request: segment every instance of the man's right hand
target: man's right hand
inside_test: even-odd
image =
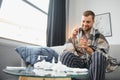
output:
[[[79,27],[75,27],[75,29],[74,27],[70,36],[70,38],[75,39],[79,31]]]

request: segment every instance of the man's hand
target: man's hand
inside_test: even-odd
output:
[[[69,38],[73,39],[72,40],[73,45],[75,43],[75,39],[79,31],[79,27],[75,27],[75,29],[74,27],[71,33]]]
[[[77,46],[80,48],[84,49],[88,54],[92,54],[93,50],[91,47],[82,45],[83,46]]]
[[[75,39],[79,31],[79,27],[75,27],[75,29],[74,27],[71,33],[70,38],[74,39],[74,37]]]
[[[86,51],[87,51],[88,54],[91,54],[93,52],[92,48],[90,48],[88,44],[88,40],[85,38],[83,37],[79,39],[79,46],[77,47],[84,49]]]

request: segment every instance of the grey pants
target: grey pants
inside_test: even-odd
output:
[[[102,54],[98,52],[94,52],[90,57],[88,61],[83,61],[80,57],[73,54],[74,53],[66,52],[66,51],[60,56],[60,60],[62,63],[63,64],[69,67],[78,68],[87,68],[88,70],[88,72],[89,80],[105,80],[105,75],[106,61],[106,57],[102,55]],[[75,80],[79,80],[77,79],[72,79]]]

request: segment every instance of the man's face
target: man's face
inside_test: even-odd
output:
[[[82,16],[81,25],[83,30],[86,32],[90,31],[93,26],[94,22],[91,15],[87,16]]]

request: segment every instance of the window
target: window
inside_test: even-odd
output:
[[[47,20],[47,14],[48,10],[49,0],[3,0],[0,12],[0,37],[2,37],[10,39],[19,41],[29,43],[40,45],[46,46],[46,36]]]

